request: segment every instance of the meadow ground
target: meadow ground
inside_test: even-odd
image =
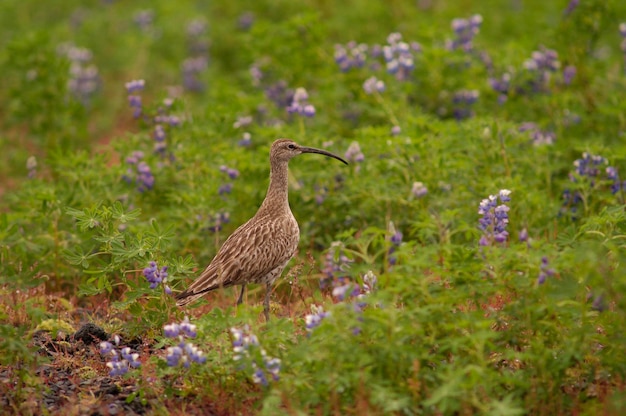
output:
[[[624,209],[626,158],[626,3],[617,0],[345,1],[68,1],[52,3],[6,0],[0,3],[0,305],[0,405],[6,414],[30,414],[393,415],[620,415],[626,413],[626,216]],[[350,161],[349,167],[309,154],[290,162],[290,203],[301,229],[300,247],[271,294],[271,321],[262,318],[264,288],[251,284],[240,307],[235,306],[239,288],[218,290],[182,310],[172,296],[188,287],[232,231],[255,213],[269,184],[268,146],[280,136],[335,153]]]

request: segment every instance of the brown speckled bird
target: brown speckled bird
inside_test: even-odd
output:
[[[265,198],[257,212],[252,218],[238,228],[230,235],[206,269],[186,290],[176,296],[178,306],[186,305],[215,289],[237,285],[243,286],[236,305],[241,304],[246,284],[252,283],[265,284],[266,288],[264,303],[264,315],[269,321],[269,302],[272,284],[281,274],[286,265],[297,249],[299,241],[299,229],[298,224],[291,211],[288,200],[288,163],[293,157],[305,153],[317,153],[348,163],[340,157],[324,150],[301,146],[289,139],[279,139],[272,144],[270,152],[270,184]]]

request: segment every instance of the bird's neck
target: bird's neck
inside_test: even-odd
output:
[[[271,165],[270,182],[266,197],[261,207],[263,209],[269,209],[275,212],[278,211],[290,211],[288,199],[288,172],[287,163],[280,163]]]

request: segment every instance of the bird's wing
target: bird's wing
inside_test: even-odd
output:
[[[238,228],[225,242],[209,265],[197,279],[190,285],[188,289],[176,296],[179,305],[184,305],[200,297],[207,292],[222,287],[255,282],[286,262],[292,257],[297,247],[299,239],[299,231],[295,219],[286,217],[270,218],[254,218]]]

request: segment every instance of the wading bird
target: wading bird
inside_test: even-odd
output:
[[[269,303],[272,284],[281,274],[286,265],[295,253],[299,242],[299,229],[298,224],[291,211],[288,200],[288,162],[294,157],[304,153],[316,153],[337,159],[347,165],[346,161],[340,157],[324,150],[301,146],[289,139],[279,139],[272,144],[270,152],[270,184],[265,198],[257,212],[252,218],[238,228],[230,235],[206,269],[186,290],[176,296],[178,306],[186,305],[215,289],[237,285],[242,285],[237,305],[241,304],[246,284],[254,283],[266,285],[264,304],[265,319],[269,321]]]

